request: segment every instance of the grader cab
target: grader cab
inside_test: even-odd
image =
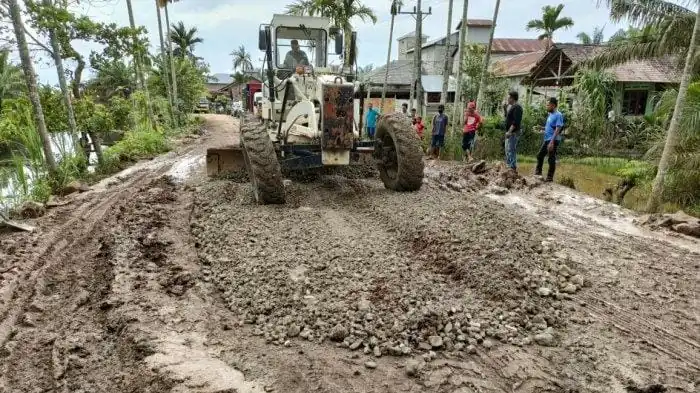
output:
[[[265,204],[278,204],[286,202],[281,169],[303,169],[326,166],[349,165],[376,161],[382,180],[387,188],[398,191],[415,191],[421,188],[424,168],[420,142],[408,119],[403,115],[391,114],[380,117],[374,141],[362,141],[354,109],[355,97],[359,88],[352,67],[329,66],[329,42],[333,41],[334,55],[343,54],[343,33],[332,26],[330,19],[323,17],[297,16],[275,14],[270,24],[260,26],[258,47],[265,52],[263,71],[263,95],[257,116],[246,115],[240,119],[240,145],[207,150],[207,169],[209,175],[246,168],[256,201]],[[351,38],[348,64],[353,64],[355,55],[355,33]]]

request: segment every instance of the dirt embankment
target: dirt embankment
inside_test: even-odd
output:
[[[697,294],[698,252],[662,234],[631,233],[622,214],[612,217],[598,212],[612,207],[577,208],[584,200],[555,186],[509,177],[499,171],[440,165],[428,168],[424,187],[419,193],[391,193],[366,173],[306,175],[287,182],[288,203],[284,206],[254,205],[247,182],[205,179],[200,173],[182,181],[188,165],[199,165],[205,147],[226,145],[234,125],[229,117],[210,116],[207,137],[169,157],[122,176],[124,181],[103,190],[81,194],[72,204],[50,210],[35,234],[0,235],[2,262],[1,391],[268,392],[607,392],[647,391],[694,392],[698,385],[700,338],[694,304]]]

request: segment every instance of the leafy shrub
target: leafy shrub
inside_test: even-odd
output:
[[[133,162],[143,159],[150,159],[170,149],[165,136],[162,132],[153,130],[142,122],[135,130],[128,131],[124,134],[124,138],[111,147],[104,151],[103,164],[97,169],[102,173],[111,173],[124,167],[126,163]]]

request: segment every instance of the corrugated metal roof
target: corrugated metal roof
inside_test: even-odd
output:
[[[546,52],[542,50],[540,51],[520,54],[494,63],[491,67],[495,75],[503,77],[525,75],[529,74],[532,68],[537,65],[538,61],[543,57]]]
[[[635,60],[606,69],[613,74],[618,82],[674,83],[679,83],[681,76],[681,70],[678,62],[670,57],[657,59]],[[565,43],[554,45],[543,55],[539,59],[528,78],[537,77],[537,73],[548,73],[543,67],[549,60],[558,57],[560,52],[565,56],[563,63],[564,67],[563,72],[567,72],[570,67],[577,67],[582,63],[591,60],[595,57],[604,54],[607,48],[605,45],[588,45]]]
[[[415,31],[411,31],[411,32],[405,34],[401,36],[396,39],[397,41],[400,40],[407,38],[414,37],[416,36],[416,32]],[[423,38],[428,38],[430,37],[424,34],[423,33]]]
[[[220,73],[216,73],[207,77],[207,83],[212,84],[228,84],[234,81],[230,74]]]
[[[665,59],[634,60],[608,69],[615,77],[618,82],[636,82],[659,83],[680,83],[682,73],[680,68],[676,62],[669,58]]]
[[[540,51],[546,49],[546,42],[536,39],[510,38],[494,38],[492,48],[492,53],[523,53]]]
[[[492,20],[486,19],[467,19],[467,26],[478,27],[491,27],[493,24]],[[462,21],[460,20],[456,26],[456,30],[459,30],[461,27]]]
[[[394,60],[389,65],[388,84],[393,85],[410,85],[413,74],[413,60]],[[386,66],[381,66],[369,73],[366,78],[372,85],[382,85],[384,82]]]

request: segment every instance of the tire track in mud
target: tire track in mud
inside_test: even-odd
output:
[[[5,356],[3,377],[0,381],[0,387],[10,382],[17,392],[26,383],[51,389],[73,390],[70,379],[66,379],[67,363],[72,361],[82,368],[86,359],[93,355],[86,348],[102,341],[99,334],[89,337],[86,342],[74,342],[72,337],[68,335],[77,321],[86,330],[94,324],[105,325],[104,331],[119,332],[125,327],[121,321],[108,322],[103,314],[113,306],[103,300],[109,291],[112,275],[109,259],[101,245],[105,243],[101,234],[109,227],[110,215],[116,206],[124,204],[134,185],[160,173],[166,169],[162,167],[154,173],[149,171],[134,176],[114,189],[101,193],[96,193],[91,201],[75,209],[66,224],[40,236],[49,239],[27,278],[21,282],[15,292],[18,296],[13,300],[4,321],[2,334]],[[112,345],[120,346],[117,337]],[[102,358],[93,359],[97,365]],[[105,199],[98,198],[107,194]]]
[[[14,291],[12,300],[2,313],[4,318],[0,324],[0,346],[4,345],[23,311],[24,307],[35,294],[37,280],[51,264],[62,260],[69,253],[71,248],[82,242],[87,234],[93,233],[112,205],[128,193],[133,185],[146,178],[149,174],[145,173],[132,178],[128,182],[120,184],[118,190],[109,191],[112,195],[102,200],[95,198],[91,201],[82,205],[71,213],[71,218],[64,224],[46,233],[37,234],[45,239],[52,239],[45,244],[32,265],[20,270],[16,276],[18,280]],[[80,226],[88,219],[92,220],[87,227]],[[28,273],[29,277],[23,280],[18,278]]]

